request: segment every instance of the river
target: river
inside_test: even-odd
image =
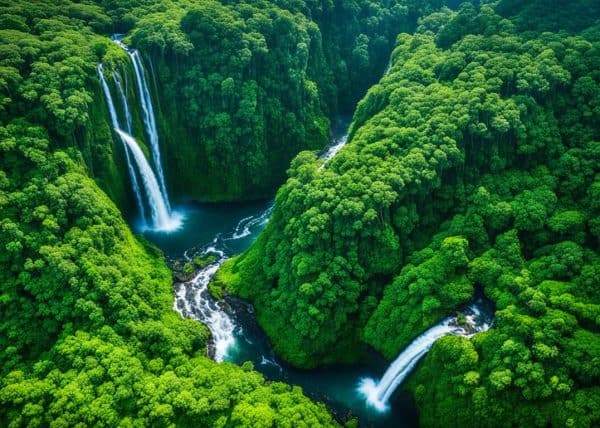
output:
[[[229,296],[223,301],[217,301],[209,294],[207,286],[213,274],[224,261],[248,248],[268,222],[272,207],[272,200],[247,203],[205,204],[191,203],[175,205],[172,210],[184,221],[179,229],[167,232],[155,231],[143,227],[143,222],[139,221],[137,230],[161,248],[171,262],[178,260],[190,261],[196,256],[212,256],[213,262],[197,271],[187,282],[177,282],[174,286],[175,296],[174,307],[182,316],[194,318],[208,326],[212,334],[212,341],[209,347],[209,356],[218,361],[227,361],[240,365],[249,360],[268,380],[279,381],[300,386],[306,395],[317,401],[324,402],[339,421],[343,422],[354,416],[358,417],[362,427],[414,427],[418,425],[417,411],[411,397],[399,387],[386,401],[384,410],[365,399],[364,385],[366,380],[372,389],[377,387],[377,379],[389,376],[388,362],[373,350],[358,364],[350,366],[332,366],[311,370],[302,370],[291,367],[280,360],[274,352],[265,334],[257,324],[251,304]],[[345,145],[348,120],[338,121],[333,128],[332,144],[320,153],[324,166]],[[405,369],[409,372],[418,361],[413,358],[412,366]]]

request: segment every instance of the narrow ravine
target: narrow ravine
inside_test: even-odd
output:
[[[273,350],[268,338],[256,322],[252,305],[237,298],[214,299],[209,290],[210,281],[223,262],[248,248],[268,222],[273,206],[273,201],[258,203],[236,204],[201,204],[176,207],[177,211],[184,212],[186,218],[181,229],[168,234],[146,231],[145,235],[162,248],[172,261],[192,264],[195,260],[208,261],[204,266],[196,270],[190,278],[174,284],[175,295],[174,308],[181,316],[198,320],[209,328],[211,337],[208,348],[208,355],[217,361],[225,361],[241,364],[249,360],[267,379],[301,386],[306,394],[314,400],[324,402],[341,422],[357,415],[362,426],[385,427],[412,427],[417,425],[417,412],[410,396],[396,388],[418,362],[418,358],[408,358],[410,364],[392,364],[386,373],[386,362],[379,354],[372,352],[359,364],[352,366],[336,366],[311,370],[296,369],[281,361]],[[346,145],[349,117],[335,120],[332,129],[331,144],[319,154],[323,168]],[[470,308],[465,308],[468,326],[459,327],[452,317],[441,323],[440,332],[448,333],[464,328],[464,333],[477,331],[480,319],[471,318]],[[379,406],[365,398],[365,390],[356,388],[359,381],[373,392],[374,399],[386,403]],[[418,357],[424,356],[432,342],[418,351]],[[394,367],[403,366],[401,379]],[[375,382],[385,371],[384,382]],[[414,343],[420,343],[420,337]]]
[[[414,340],[387,369],[379,381],[374,380],[385,368],[385,361],[374,352],[363,363],[350,367],[331,367],[308,371],[296,369],[279,360],[265,335],[256,322],[251,305],[235,298],[216,300],[209,291],[209,285],[215,273],[226,260],[246,249],[267,224],[273,208],[273,201],[257,205],[247,204],[225,204],[221,206],[193,205],[171,208],[162,170],[154,112],[141,59],[137,51],[126,46],[117,34],[112,40],[129,54],[135,76],[137,92],[147,140],[150,144],[152,166],[132,134],[132,122],[128,101],[121,76],[113,70],[113,82],[122,104],[123,120],[119,118],[102,64],[98,64],[98,74],[108,107],[113,127],[123,144],[132,186],[138,208],[137,219],[138,229],[159,246],[173,260],[179,259],[194,271],[192,276],[174,284],[174,309],[183,317],[191,318],[205,324],[211,332],[207,355],[219,362],[228,361],[239,364],[249,361],[270,380],[281,381],[300,386],[314,400],[324,402],[341,422],[358,415],[363,426],[385,426],[408,427],[417,425],[416,411],[410,397],[403,393],[395,394],[396,389],[410,373],[436,340],[446,334],[461,334],[466,336],[487,328],[488,324],[481,321],[479,307],[473,306],[466,309],[468,318],[466,326],[459,326],[455,318],[449,317]],[[335,119],[332,127],[331,144],[317,155],[322,161],[320,169],[324,169],[346,144],[348,140],[349,116]],[[146,206],[151,216],[146,219]]]

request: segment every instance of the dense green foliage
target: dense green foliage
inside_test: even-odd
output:
[[[103,2],[122,28],[133,27],[128,42],[143,51],[155,88],[155,98],[160,104],[159,124],[163,139],[163,155],[168,181],[175,194],[202,200],[243,200],[270,196],[274,188],[284,181],[286,169],[292,157],[301,150],[323,148],[328,142],[329,117],[338,110],[351,111],[359,98],[381,75],[386,66],[396,33],[414,28],[417,16],[437,5],[435,1],[418,2],[395,0],[381,2],[345,0],[333,2],[188,0],[183,2],[158,1],[126,3]]]
[[[132,234],[114,204],[90,177],[97,162],[111,163],[117,179],[120,175],[112,157],[112,139],[103,102],[93,102],[99,95],[95,65],[101,55],[114,64],[122,54],[106,37],[96,36],[92,30],[103,30],[110,20],[97,6],[70,2],[1,2],[0,39],[1,98],[0,125],[0,426],[262,426],[268,424],[283,426],[335,426],[324,406],[311,403],[300,390],[281,383],[268,383],[248,365],[217,364],[205,357],[208,330],[197,322],[180,318],[172,309],[172,277],[161,254],[155,247]]]
[[[469,2],[453,10],[457,2],[399,0],[277,1],[153,0],[37,1],[0,1],[0,425],[249,426],[335,426],[323,405],[312,404],[297,387],[267,382],[248,365],[217,364],[205,358],[208,329],[172,312],[171,275],[158,249],[130,232],[117,208],[132,204],[121,145],[115,143],[95,71],[98,60],[128,79],[128,98],[136,98],[128,57],[106,37],[114,31],[128,32],[127,41],[142,51],[156,104],[168,182],[176,193],[206,200],[258,198],[280,183],[289,160],[301,149],[319,149],[327,142],[328,116],[349,109],[371,87],[355,112],[349,144],[324,168],[313,152],[303,152],[293,160],[267,228],[249,251],[225,264],[212,291],[221,295],[223,287],[255,302],[258,319],[282,356],[299,367],[357,360],[369,345],[391,359],[418,334],[482,291],[497,307],[494,328],[469,340],[450,336],[437,342],[410,382],[424,425],[593,426],[600,423],[600,9],[594,1],[576,0],[552,8],[542,1]],[[375,86],[385,67],[397,32],[414,32],[397,37],[389,73]],[[143,144],[140,111],[134,111],[135,135]]]
[[[561,14],[541,1],[511,9],[512,1],[479,6],[464,4],[456,13],[447,8],[420,20],[417,35],[399,35],[390,73],[371,89],[356,110],[349,144],[324,169],[314,153],[304,152],[292,162],[287,183],[278,191],[273,216],[267,228],[251,249],[226,265],[219,278],[235,292],[254,301],[259,321],[280,353],[293,364],[306,367],[358,358],[366,343],[392,358],[420,332],[472,298],[475,289],[480,289],[497,305],[495,328],[472,339],[447,338],[437,343],[412,382],[424,425],[591,426],[599,424],[600,364],[600,271],[598,205],[600,170],[600,16],[594,3],[581,1],[564,27],[554,19]],[[524,27],[552,32],[523,31]]]

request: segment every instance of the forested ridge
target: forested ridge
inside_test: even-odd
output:
[[[159,122],[165,138],[167,172],[176,194],[203,200],[242,200],[268,197],[285,178],[285,171],[292,157],[301,150],[322,148],[328,143],[329,117],[338,112],[352,112],[357,101],[380,76],[386,65],[396,34],[413,29],[419,16],[438,7],[442,2],[395,0],[376,2],[366,0],[329,2],[259,1],[212,1],[107,3],[117,29],[124,31],[132,26],[131,43],[141,49],[151,61],[163,119]]]
[[[337,426],[325,405],[309,401],[300,388],[266,380],[249,365],[217,364],[206,357],[208,329],[200,323],[182,318],[173,311],[172,275],[160,250],[131,231],[124,218],[133,205],[122,146],[114,134],[98,80],[97,63],[123,74],[130,98],[136,95],[126,54],[109,39],[116,32],[143,55],[156,108],[168,186],[176,196],[208,201],[253,199],[268,196],[283,180],[269,225],[250,249],[224,266],[216,278],[229,292],[253,301],[259,322],[282,358],[304,368],[359,360],[369,346],[393,359],[412,339],[481,292],[496,305],[494,328],[471,339],[447,336],[436,343],[408,384],[419,408],[421,425],[482,426],[594,426],[600,423],[600,22],[600,8],[594,1],[576,0],[550,6],[541,0],[480,2],[389,0],[285,1],[147,0],[49,1],[0,0],[0,426]],[[355,110],[348,145],[324,167],[315,154],[328,142],[330,119],[337,113]],[[136,136],[146,152],[140,111],[132,118]]]
[[[7,2],[0,3],[0,58],[2,105],[0,112],[0,350],[0,426],[247,426],[266,423],[303,426],[336,425],[323,405],[312,404],[298,388],[279,383],[269,383],[249,365],[217,364],[206,357],[207,328],[194,321],[182,319],[173,311],[172,277],[160,251],[141,237],[133,235],[116,206],[99,187],[98,183],[119,202],[128,184],[120,162],[120,146],[113,144],[107,110],[100,95],[95,64],[102,59],[116,66],[124,55],[107,37],[114,24],[99,5],[63,1]]]
[[[226,265],[218,277],[234,292],[255,302],[258,319],[281,355],[294,364],[304,367],[358,359],[369,344],[392,359],[420,333],[472,299],[477,289],[496,304],[496,320],[492,329],[473,338],[447,337],[437,342],[410,382],[425,426],[449,425],[594,426],[600,419],[600,340],[598,182],[600,151],[600,44],[599,7],[592,2],[578,1],[550,8],[543,2],[499,2],[482,5],[463,4],[458,11],[444,9],[421,19],[415,35],[401,34],[393,51],[391,71],[370,89],[355,111],[349,144],[324,168],[313,152],[303,152],[292,161],[287,183],[278,191],[272,220],[251,249]]]

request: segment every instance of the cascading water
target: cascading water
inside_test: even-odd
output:
[[[101,62],[97,66],[98,75],[108,105],[110,118],[113,128],[118,128],[119,126],[118,116],[115,107],[110,90],[107,83],[103,73],[103,66]]]
[[[208,286],[213,276],[219,268],[228,258],[226,254],[227,242],[245,238],[266,224],[272,210],[272,203],[267,209],[255,215],[246,217],[239,221],[233,232],[224,237],[219,233],[215,236],[212,242],[194,253],[202,257],[215,256],[216,260],[200,270],[190,281],[175,284],[175,291],[176,297],[173,308],[183,316],[195,319],[206,325],[211,333],[211,342],[210,353],[216,361],[222,361],[227,357],[229,352],[236,344],[235,332],[237,327],[224,307],[224,303],[213,298],[208,290]],[[189,262],[190,258],[186,252],[184,255]]]
[[[130,111],[126,95],[123,86],[121,77],[117,71],[113,71],[112,73],[114,81],[120,96],[125,116],[126,120],[126,130],[128,134],[132,135],[132,120]]]
[[[320,157],[323,161],[320,167],[321,170],[340,150],[344,147],[348,140],[348,133],[346,132],[345,134],[338,138],[334,140],[334,143],[327,147],[327,148]]]
[[[214,359],[219,362],[223,361],[229,350],[235,343],[234,331],[235,325],[227,313],[220,307],[221,303],[212,298],[208,289],[210,281],[223,262],[227,260],[223,252],[210,247],[203,251],[201,255],[217,254],[218,260],[200,270],[192,280],[186,283],[180,283],[176,285],[175,290],[176,297],[174,307],[183,317],[190,317],[200,321],[208,327],[211,333],[212,354]]]
[[[131,178],[133,190],[139,212],[143,222],[145,223],[146,215],[140,187],[137,178],[135,170],[131,161],[131,157],[127,148],[125,148],[125,155],[129,173]],[[120,76],[116,71],[113,71],[113,77],[120,96],[126,120],[127,134],[132,135],[132,125],[131,114]],[[118,123],[113,123],[114,128],[120,127]]]
[[[148,203],[151,213],[151,222],[153,230],[162,231],[169,231],[177,229],[181,223],[181,217],[170,213],[169,206],[160,189],[156,178],[153,171],[145,157],[136,140],[130,135],[121,129],[117,113],[109,87],[104,76],[102,64],[98,64],[97,68],[101,85],[108,105],[111,122],[115,131],[119,136],[125,147],[126,158],[134,192],[142,217],[144,214],[144,208],[140,188],[138,184],[134,166],[129,155],[131,153],[140,173],[144,189],[148,198]],[[124,98],[124,111],[129,111],[126,100]]]
[[[181,221],[179,216],[170,214],[167,204],[160,190],[158,182],[154,173],[144,154],[134,138],[120,129],[116,128],[116,131],[131,152],[138,167],[144,188],[148,199],[153,229],[159,231],[169,231],[179,228]]]
[[[100,62],[97,68],[101,84],[109,109],[109,113],[111,118],[111,122],[114,129],[118,129],[120,126],[113,99],[109,88],[103,73],[103,66]],[[123,142],[127,165],[137,205],[142,217],[145,218],[144,208],[140,189],[133,164],[132,164],[128,149],[124,141]],[[125,97],[120,85],[116,84],[120,91],[127,120],[128,127],[130,130],[130,116],[129,111]]]
[[[350,117],[339,117],[334,122],[331,130],[332,135],[331,142],[317,157],[322,160],[319,170],[323,169],[328,164],[330,160],[334,158],[339,151],[345,146],[348,141],[349,133]]]
[[[154,110],[144,70],[139,51],[130,48],[120,41],[119,36],[114,36],[113,41],[124,50],[129,56],[132,62],[136,82],[142,110],[142,114],[145,130],[150,143],[152,155],[152,159],[157,172],[158,182],[169,212],[170,208],[163,172],[159,145],[159,141]]]
[[[227,358],[229,353],[236,343],[235,334],[238,327],[223,307],[221,302],[215,301],[208,289],[208,285],[221,264],[227,260],[226,252],[227,246],[231,241],[242,240],[261,229],[269,221],[273,208],[273,202],[266,209],[256,214],[242,218],[231,232],[224,235],[218,234],[209,245],[197,251],[189,250],[190,253],[202,256],[214,255],[218,257],[216,261],[200,270],[192,280],[174,285],[176,297],[173,308],[183,316],[195,319],[206,325],[211,332],[212,344],[211,351],[215,360],[221,361]],[[334,129],[335,137],[331,146],[319,156],[325,163],[335,155],[347,140],[348,134],[341,132],[347,129],[347,121],[340,121]],[[268,364],[272,360],[263,356],[262,365]],[[188,250],[183,254],[189,262]],[[120,43],[117,37],[116,42]]]
[[[435,341],[448,334],[454,334],[469,337],[476,333],[489,329],[490,323],[482,319],[481,312],[476,303],[466,308],[465,313],[466,323],[463,325],[459,324],[456,317],[449,317],[416,338],[392,363],[378,383],[370,377],[361,379],[358,388],[360,394],[364,396],[368,404],[382,412],[386,411],[389,407],[388,403],[390,398],[396,389],[405,379],[420,360],[429,350]]]

